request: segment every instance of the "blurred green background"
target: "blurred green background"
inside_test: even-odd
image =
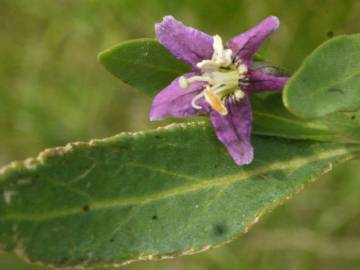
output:
[[[165,15],[171,14],[189,24],[212,34],[219,34],[225,39],[242,31],[269,15],[277,15],[282,21],[281,28],[262,49],[261,53],[270,61],[295,71],[307,54],[321,43],[335,35],[360,32],[360,0],[305,0],[301,1],[279,0],[256,1],[252,0],[80,0],[0,0],[0,165],[4,165],[12,160],[33,156],[44,148],[62,145],[70,141],[83,141],[110,136],[120,132],[147,129],[163,123],[148,123],[148,112],[151,99],[123,84],[106,72],[96,59],[97,53],[122,41],[129,39],[154,36],[153,25]],[[354,161],[339,168],[316,183],[288,203],[269,214],[246,235],[226,246],[197,255],[168,261],[136,263],[122,269],[132,269],[282,269],[360,269],[360,161]],[[0,258],[0,270],[39,269],[26,265],[11,255],[3,254]]]

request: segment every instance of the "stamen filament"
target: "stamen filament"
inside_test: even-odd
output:
[[[191,103],[192,107],[198,110],[202,109],[203,108],[195,103],[201,98],[204,97],[204,92],[201,92],[201,93],[197,95],[192,99]]]

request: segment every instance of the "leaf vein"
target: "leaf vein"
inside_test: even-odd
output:
[[[92,210],[100,210],[117,207],[124,207],[134,205],[142,205],[147,204],[170,197],[194,192],[205,189],[210,189],[218,186],[229,185],[254,177],[269,173],[273,171],[293,169],[297,169],[303,166],[313,162],[325,160],[339,156],[343,156],[351,152],[345,148],[338,148],[332,150],[311,155],[284,161],[279,161],[270,165],[264,166],[258,169],[251,171],[246,171],[246,169],[241,169],[241,172],[225,176],[216,177],[186,186],[176,188],[159,192],[148,196],[124,198],[96,202],[92,202]],[[79,207],[70,208],[42,213],[10,213],[2,217],[2,221],[14,220],[23,221],[43,221],[49,219],[59,218],[71,215],[75,215],[80,213]]]

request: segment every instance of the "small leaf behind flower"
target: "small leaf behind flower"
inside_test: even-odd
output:
[[[108,139],[92,141],[88,143],[74,143],[67,146],[46,150],[34,159],[29,159],[24,162],[15,162],[0,171],[0,249],[13,252],[28,261],[58,267],[92,267],[125,264],[132,261],[168,258],[200,252],[225,243],[244,233],[264,214],[291,197],[308,183],[314,180],[337,164],[353,158],[360,150],[358,146],[285,139],[255,135],[252,140],[257,157],[251,165],[242,167],[235,165],[223,146],[219,144],[209,123],[173,125],[153,131],[131,134],[122,134]]]
[[[153,39],[140,39],[125,42],[102,52],[98,56],[99,59],[109,72],[119,78],[124,82],[139,89],[147,92],[152,95],[156,94],[161,89],[164,87],[176,77],[180,74],[183,74],[191,70],[189,66],[174,58],[160,43]]]

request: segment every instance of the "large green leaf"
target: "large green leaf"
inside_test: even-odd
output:
[[[352,142],[359,142],[360,138],[355,131],[360,129],[359,117],[357,121],[354,121],[353,115],[349,116],[340,114],[328,116],[327,118],[310,121],[303,120],[291,114],[284,106],[280,94],[267,94],[263,95],[252,95],[252,101],[254,116],[254,123],[253,134],[276,136],[297,139],[310,139],[324,141],[333,141],[345,143]],[[172,57],[166,49],[155,40],[146,39],[144,40],[138,40],[122,43],[104,52],[99,54],[99,59],[110,72],[125,82],[139,89],[148,95],[153,96],[164,87],[170,83],[175,77],[179,76],[188,71],[185,66],[181,65],[179,61]],[[257,68],[265,68],[267,72],[278,72],[282,73],[283,69],[274,69],[274,67],[260,63],[255,63]],[[342,122],[337,120],[341,118]]]
[[[284,97],[284,102],[287,108],[295,114],[303,118],[317,118],[334,112],[345,111],[356,111],[360,109],[360,34],[337,37],[325,43],[315,50],[304,62],[300,69],[294,74],[285,88]]]
[[[266,212],[288,199],[307,183],[314,180],[337,164],[352,158],[360,151],[357,145],[344,145],[256,136],[252,139],[257,159],[250,165],[242,167],[236,166],[222,145],[218,143],[213,131],[206,123],[173,125],[153,131],[120,135],[104,140],[95,140],[88,143],[73,143],[65,147],[46,150],[36,158],[11,164],[0,171],[0,191],[3,195],[0,201],[0,249],[13,252],[29,261],[58,267],[73,266],[97,266],[122,264],[138,260],[167,258],[196,253],[227,242],[244,232]]]

